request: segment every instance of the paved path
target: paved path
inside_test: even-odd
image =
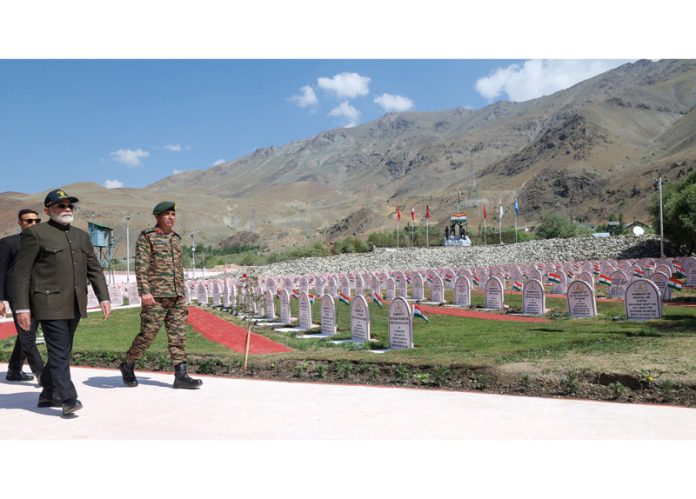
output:
[[[5,382],[6,363],[0,366],[0,439],[251,439],[296,440],[495,439],[696,439],[696,410],[685,408],[553,399],[416,389],[281,382],[204,376],[204,386],[199,390],[173,390],[171,374],[139,372],[140,386],[132,388],[123,387],[119,371],[111,369],[72,368],[73,378],[85,408],[70,418],[62,418],[58,408],[36,408],[39,388],[30,383]]]

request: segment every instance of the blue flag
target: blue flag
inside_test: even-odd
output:
[[[514,207],[515,215],[518,216],[519,214],[519,207],[517,198],[516,197],[514,203]]]

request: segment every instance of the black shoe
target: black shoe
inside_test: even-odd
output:
[[[119,367],[122,374],[122,378],[125,385],[130,387],[134,387],[138,386],[138,382],[136,377],[134,373],[134,363],[122,362]]]
[[[12,371],[8,370],[6,376],[6,380],[11,381],[29,381],[34,379],[34,376],[27,374],[22,371]]]
[[[51,398],[52,399],[44,398],[43,399],[40,395],[37,406],[41,408],[52,407],[62,407],[63,404],[61,400],[55,397]]]
[[[71,414],[83,408],[81,402],[77,399],[71,399],[62,403],[62,412],[64,416]]]
[[[173,386],[175,388],[198,389],[202,384],[202,380],[198,379],[194,379],[190,377],[187,373],[187,364],[184,362],[175,366],[175,380]]]
[[[38,387],[43,387],[43,385],[41,381],[41,378],[43,370],[39,370],[39,371],[34,372],[34,376],[37,381]]]

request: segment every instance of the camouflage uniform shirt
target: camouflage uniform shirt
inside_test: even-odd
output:
[[[184,296],[184,277],[182,259],[181,237],[173,231],[168,234],[163,233],[159,228],[155,227],[141,232],[136,245],[135,268],[138,290],[139,295],[151,294],[155,297],[171,297]]]

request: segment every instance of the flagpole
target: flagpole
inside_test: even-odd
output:
[[[486,219],[484,216],[484,245],[486,245],[487,244],[486,239],[487,226],[486,225]]]
[[[499,244],[503,245],[502,244],[502,218],[503,212],[502,208],[502,204],[500,201],[499,208]]]
[[[429,247],[429,220],[426,216],[426,247]]]
[[[517,214],[515,211],[515,243],[517,243]]]

